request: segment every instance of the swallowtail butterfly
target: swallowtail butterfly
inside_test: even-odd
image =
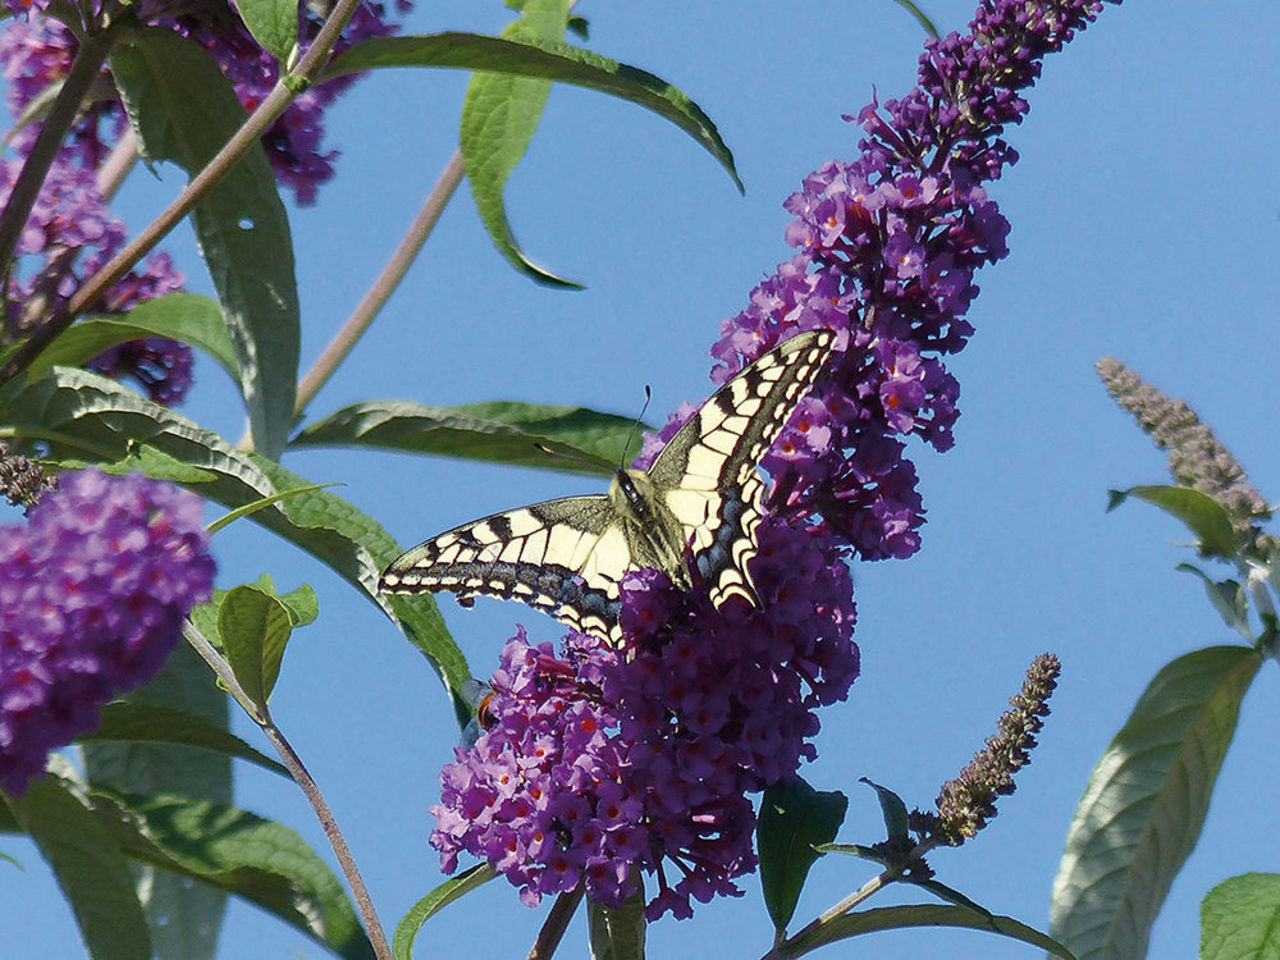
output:
[[[608,493],[551,500],[482,518],[437,535],[400,556],[382,575],[381,588],[392,593],[450,591],[467,607],[480,595],[520,600],[555,617],[577,631],[594,633],[619,646],[620,580],[629,569],[657,568],[685,591],[695,585],[690,566],[697,571],[717,608],[735,594],[757,603],[747,563],[757,554],[756,529],[762,517],[763,480],[757,466],[822,368],[835,334],[827,329],[798,334],[756,359],[720,388],[678,430],[647,471],[618,469]]]

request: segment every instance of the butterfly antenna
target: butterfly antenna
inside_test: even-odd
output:
[[[624,460],[638,429],[644,426],[643,419],[645,413],[651,400],[652,394],[650,386],[646,385],[644,389],[645,393],[645,400],[640,413],[633,423],[628,434],[620,455],[619,471],[625,466]],[[588,457],[553,449],[544,443],[535,441],[533,446],[545,455],[586,463],[595,463],[599,462]]]
[[[648,407],[651,401],[652,393],[650,385],[646,384],[644,388],[645,398],[641,411],[633,423],[631,428],[628,434],[620,455],[619,469],[621,470],[626,465],[620,461],[625,458],[633,440],[637,432],[643,425],[643,420]]]

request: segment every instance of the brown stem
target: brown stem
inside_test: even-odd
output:
[[[528,960],[548,960],[554,953],[563,938],[569,923],[583,898],[585,891],[585,883],[580,883],[575,889],[559,895],[553,905],[528,956]]]
[[[439,217],[461,181],[464,171],[461,151],[455,151],[391,258],[343,326],[299,383],[294,418],[300,417],[311,400],[353,348],[402,279],[424,244]]]
[[[265,708],[255,705],[239,684],[229,665],[191,623],[184,624],[184,637],[210,666],[223,684],[246,712],[259,726],[277,751],[287,769],[310,803],[330,843],[349,886],[378,960],[393,960],[393,955],[365,884],[343,836],[318,786],[290,743],[276,725]]]
[[[0,368],[0,385],[27,367],[74,319],[86,306],[95,302],[162,239],[226,173],[255,142],[266,132],[299,92],[306,89],[324,66],[335,42],[361,0],[339,0],[314,42],[291,73],[281,78],[266,98],[222,149],[187,185],[170,205],[130,243],[90,278],[84,284],[64,307],[55,311]]]
[[[347,844],[319,788],[289,742],[268,716],[261,724],[263,732],[276,748],[284,763],[310,803],[329,841],[351,890],[356,907],[362,918],[375,954],[381,960],[393,960],[393,956],[369,893]]]
[[[67,134],[79,111],[82,100],[101,70],[119,31],[109,28],[101,33],[85,38],[76,53],[69,72],[62,85],[15,182],[8,201],[0,218],[0,265],[10,265],[19,239],[42,186]]]
[[[97,176],[97,186],[105,201],[109,202],[118,190],[127,175],[136,164],[139,157],[137,138],[131,126],[126,128],[121,138],[98,171]]]

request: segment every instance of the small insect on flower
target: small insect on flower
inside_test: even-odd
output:
[[[473,747],[482,733],[494,727],[498,718],[493,714],[491,707],[495,694],[492,685],[476,679],[469,679],[463,683],[461,692],[464,700],[472,708],[473,714],[470,720],[462,731],[461,740],[462,745],[467,748]]]

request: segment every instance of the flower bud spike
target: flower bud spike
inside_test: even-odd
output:
[[[1060,671],[1060,662],[1053,654],[1044,653],[1035,658],[1029,668],[1021,691],[1010,700],[1011,707],[997,721],[997,733],[986,740],[986,745],[960,773],[958,777],[944,783],[936,800],[937,814],[912,811],[911,828],[929,839],[956,846],[975,835],[996,813],[996,797],[1014,793],[1013,773],[1030,762],[1029,752],[1036,744],[1036,736],[1049,712],[1047,702],[1055,688]]]

